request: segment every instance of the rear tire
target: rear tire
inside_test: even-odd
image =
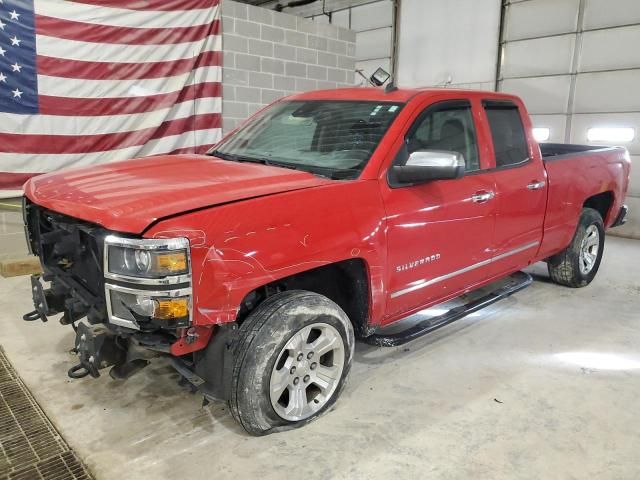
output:
[[[598,211],[590,208],[585,208],[581,215],[575,235],[570,245],[563,251],[548,259],[548,269],[551,279],[558,284],[574,288],[584,287],[593,280],[599,268],[604,249],[605,233],[603,220]]]
[[[329,410],[334,404],[342,391],[350,368],[354,350],[354,332],[350,320],[340,307],[324,296],[306,291],[287,291],[270,297],[257,307],[246,319],[240,328],[238,342],[234,351],[234,361],[229,406],[233,416],[250,435],[260,435],[299,427],[308,423]]]

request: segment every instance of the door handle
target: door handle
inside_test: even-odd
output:
[[[480,191],[475,193],[471,196],[471,200],[475,203],[484,203],[494,198],[496,194],[492,191]]]
[[[545,187],[546,183],[545,181],[533,181],[527,185],[527,189],[532,190],[537,190],[541,189]]]

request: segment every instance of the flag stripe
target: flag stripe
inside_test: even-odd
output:
[[[38,70],[41,75],[74,79],[111,79],[115,80],[157,78],[173,76],[188,72],[197,67],[212,66],[222,66],[222,51],[206,51],[197,57],[167,62],[123,63],[78,61],[79,60],[67,60],[39,55],[37,57]]]
[[[208,24],[185,27],[169,28],[137,28],[92,24],[49,17],[41,15],[36,15],[36,26],[38,34],[46,36],[70,40],[75,40],[93,43],[131,45],[163,45],[199,41],[210,35],[215,35],[219,33],[220,22],[216,20]]]
[[[219,4],[219,0],[142,0],[144,1],[130,2],[126,5],[127,9],[136,10],[156,10],[160,11],[183,10],[210,8]],[[119,7],[123,4],[122,0],[75,0],[78,3],[93,5],[103,7]]]
[[[103,98],[108,95],[115,97],[135,97],[170,93],[185,85],[195,84],[219,78],[219,67],[201,67],[188,72],[169,77],[134,80],[84,80],[80,82],[75,82],[75,88],[70,91],[67,81],[44,75],[38,75],[38,88],[41,95],[56,96],[65,96],[69,98]]]
[[[98,25],[106,25],[136,28],[142,26],[149,28],[167,28],[186,27],[205,24],[209,24],[212,20],[218,16],[218,6],[199,9],[164,10],[149,10],[139,11],[126,8],[106,7],[67,1],[53,0],[35,0],[35,14],[67,20],[90,23]],[[119,2],[121,6],[132,2]]]
[[[78,136],[126,132],[148,128],[158,125],[165,121],[189,117],[197,113],[221,113],[222,102],[220,97],[215,97],[207,101],[206,108],[196,108],[196,106],[202,107],[202,105],[196,105],[193,100],[173,104],[165,108],[143,113],[105,116],[90,116],[82,117],[82,121],[65,121],[58,116],[50,115],[36,115],[29,117],[19,114],[3,114],[3,131],[18,133],[22,135],[74,135]]]
[[[28,173],[6,172],[0,172],[0,190],[6,190],[17,189],[21,188],[24,183],[30,178],[38,174],[35,173]]]
[[[222,91],[221,84],[217,82],[207,82],[193,85],[187,85],[179,91],[164,94],[125,98],[73,98],[49,96],[39,96],[41,114],[64,116],[90,116],[117,115],[147,112],[167,107],[175,103],[199,99],[199,103],[208,98],[220,96]]]
[[[55,165],[57,169],[71,167],[78,167],[107,162],[120,161],[136,157],[163,154],[167,154],[175,150],[177,146],[185,149],[184,153],[188,153],[200,145],[207,145],[220,137],[221,129],[216,128],[183,132],[178,135],[169,136],[147,142],[143,147],[133,146],[101,152],[70,154],[72,153],[52,154],[42,154],[37,156],[40,165]],[[3,169],[11,170],[15,173],[32,173],[33,169],[28,168],[34,158],[33,154],[0,153],[0,163]]]
[[[221,115],[217,113],[211,113],[192,116],[163,122],[157,127],[147,128],[130,132],[78,136],[56,135],[28,135],[8,133],[0,133],[0,142],[3,146],[3,151],[7,153],[50,154],[99,152],[131,146],[142,145],[151,140],[158,139],[165,136],[176,135],[186,131],[216,128],[221,127]]]
[[[210,51],[221,51],[222,44],[221,35],[212,35],[201,41],[164,45],[125,45],[103,44],[98,46],[94,43],[72,40],[65,40],[37,34],[36,38],[38,55],[71,60],[116,63],[138,63],[181,60],[187,58],[192,58],[201,52]]]

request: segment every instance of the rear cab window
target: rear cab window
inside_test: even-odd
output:
[[[524,164],[529,160],[529,151],[528,144],[521,116],[517,105],[509,101],[502,101],[484,100],[483,105],[491,133],[495,155],[496,164],[496,168],[502,168]]]

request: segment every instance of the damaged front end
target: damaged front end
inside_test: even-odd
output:
[[[100,376],[100,370],[111,367],[110,375],[115,378],[126,378],[148,364],[148,358],[163,354],[178,356],[193,350],[195,345],[207,340],[192,325],[191,271],[189,241],[185,238],[153,239],[133,238],[111,232],[101,227],[44,209],[25,200],[24,216],[27,239],[31,252],[40,257],[43,274],[31,277],[34,310],[23,317],[27,321],[41,320],[47,322],[49,316],[63,313],[59,323],[72,326],[76,332],[74,351],[78,354],[79,363],[68,371],[69,377]]]

